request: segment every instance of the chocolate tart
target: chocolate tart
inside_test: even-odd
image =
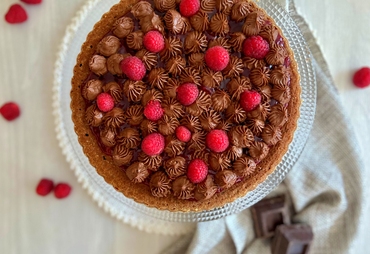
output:
[[[171,0],[150,2],[133,0],[122,0],[105,13],[89,34],[78,56],[72,80],[71,99],[72,118],[79,141],[91,164],[106,181],[125,196],[145,205],[163,210],[188,212],[209,210],[229,203],[251,191],[275,170],[292,141],[299,117],[300,93],[299,75],[293,53],[281,30],[267,14],[252,1],[214,0],[200,0],[200,10],[190,18],[182,17],[179,11],[179,1]],[[204,51],[215,46],[221,46],[229,51],[230,57],[229,65],[221,73],[210,70],[204,62]],[[270,49],[265,58],[261,60],[244,57],[242,51],[243,40],[252,36],[260,36],[269,43]],[[120,64],[129,54],[137,56],[145,64],[146,74],[142,81],[130,81],[122,72]],[[230,145],[224,153],[213,153],[204,145],[204,138],[211,129],[221,129],[228,133]],[[142,153],[140,145],[145,136],[153,132],[161,133],[165,137],[166,147],[162,154],[152,157]],[[176,86],[186,82],[197,84],[200,91],[196,102],[186,107],[176,101]],[[187,164],[197,157],[206,162],[209,168],[208,176],[203,182],[195,184],[190,182],[186,173]],[[142,44],[142,35],[152,30],[161,31],[165,40],[165,49],[158,53],[148,52]],[[262,97],[262,103],[251,112],[245,112],[240,106],[239,99],[241,91],[256,90]],[[151,100],[158,100],[164,110],[164,116],[157,122],[148,121],[143,114],[144,107]],[[96,104],[96,96],[102,92],[109,93],[115,101],[114,109],[105,113],[100,111]],[[184,124],[192,133],[192,139],[189,143],[180,142],[174,134],[174,128]]]

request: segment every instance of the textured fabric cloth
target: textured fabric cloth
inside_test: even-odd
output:
[[[361,160],[354,135],[347,118],[343,113],[342,107],[338,95],[324,59],[308,27],[304,21],[296,12],[293,3],[288,1],[286,5],[289,9],[290,14],[299,26],[313,54],[313,61],[317,77],[317,109],[313,129],[303,152],[296,164],[283,183],[269,196],[284,193],[290,197],[295,213],[291,220],[295,223],[305,223],[312,226],[314,233],[314,239],[310,253],[350,253],[354,241],[359,230],[359,226],[362,220],[362,209],[365,205],[364,173]],[[270,253],[270,239],[255,239],[252,220],[250,210],[248,209],[240,213],[215,221],[199,223],[195,234],[183,238],[168,249],[165,254],[178,253],[192,253],[196,254],[213,253]]]

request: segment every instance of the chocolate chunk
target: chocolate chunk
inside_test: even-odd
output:
[[[272,198],[263,200],[259,202],[252,207],[251,206],[252,217],[254,222],[254,226],[255,234],[257,238],[267,238],[273,236],[277,226],[283,224],[290,224],[290,219],[289,214],[288,207],[285,201],[285,196],[279,196]]]
[[[310,246],[313,239],[313,233],[311,227],[308,225],[296,224],[294,225],[281,225],[277,227],[275,232],[275,236],[272,242],[271,247],[272,254],[308,254]]]

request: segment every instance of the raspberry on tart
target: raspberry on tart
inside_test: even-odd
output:
[[[254,36],[247,38],[243,43],[243,52],[246,57],[249,57],[254,58],[260,60],[264,58],[266,56],[270,49],[269,43],[264,39],[260,36]]]

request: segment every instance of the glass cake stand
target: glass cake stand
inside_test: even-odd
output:
[[[272,0],[258,0],[258,5],[264,9],[276,22],[280,27],[294,52],[300,74],[302,91],[301,97],[302,101],[298,123],[298,127],[288,151],[274,172],[263,182],[245,196],[220,208],[201,212],[176,212],[164,211],[145,206],[125,197],[108,184],[104,180],[89,163],[88,159],[84,154],[75,134],[73,123],[71,119],[70,98],[71,80],[76,59],[81,47],[88,33],[92,30],[93,26],[109,8],[119,0],[90,0],[79,13],[67,30],[59,55],[55,70],[54,95],[54,115],[56,119],[57,136],[63,151],[75,172],[78,179],[98,203],[103,208],[117,218],[143,229],[152,223],[158,226],[162,222],[177,228],[177,232],[183,230],[184,232],[189,229],[181,229],[177,224],[194,224],[188,222],[198,222],[214,220],[242,211],[262,199],[282,182],[299,157],[305,145],[313,123],[316,104],[316,84],[315,73],[312,65],[310,52],[300,30],[288,13],[279,5]],[[145,228],[150,232],[157,231],[153,225],[151,229]]]

